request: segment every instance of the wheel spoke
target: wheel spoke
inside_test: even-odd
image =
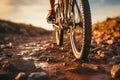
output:
[[[83,34],[82,27],[81,30],[79,26],[75,28],[74,31],[74,38],[76,50],[80,52],[82,47],[83,35],[82,37]]]

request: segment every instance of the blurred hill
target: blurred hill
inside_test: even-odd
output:
[[[36,37],[41,35],[45,35],[50,33],[50,31],[48,31],[42,28],[36,27],[32,25],[28,25],[23,23],[15,23],[10,21],[0,20],[0,34],[15,34],[19,35],[26,36]]]
[[[112,51],[108,53],[111,55],[112,54],[116,55],[114,54],[120,55],[120,16],[112,18],[107,18],[105,21],[94,24],[92,30],[92,45],[99,47],[101,47],[99,48],[103,51]]]
[[[120,37],[120,16],[112,18],[107,18],[105,21],[97,23],[93,25],[93,31],[92,29],[93,33],[93,34],[100,35],[98,36],[103,35],[111,35],[113,37]]]
[[[50,31],[48,31],[42,28],[33,26],[34,25],[29,25],[22,23],[17,23],[9,21],[1,20],[0,21],[0,38],[2,39],[6,37],[4,36],[11,37],[9,36],[16,37],[14,36],[18,37],[18,36],[23,38],[24,37],[39,37],[43,35],[47,35],[53,33]],[[107,18],[106,20],[102,22],[98,22],[98,23],[92,25],[92,31],[93,37],[92,35],[93,39],[95,39],[99,38],[103,40],[104,40],[104,37],[105,39],[108,35],[108,38],[120,39],[120,16],[112,18]],[[44,36],[47,37],[49,36]]]
[[[24,36],[29,36],[34,37],[42,35],[49,34],[52,32],[50,31],[48,31],[42,28],[38,27],[36,27],[30,24],[31,25],[29,25],[22,23],[15,23],[10,21],[0,20],[0,34],[16,34]],[[112,18],[107,18],[105,21],[94,24],[93,25],[92,30],[93,34],[102,35],[106,35],[106,34],[116,37],[120,37],[120,16]]]

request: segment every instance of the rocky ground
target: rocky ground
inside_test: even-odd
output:
[[[64,45],[60,47],[55,44],[55,40],[53,32],[44,30],[44,29],[34,27],[31,25],[20,24],[14,23],[7,21],[0,20],[0,80],[114,80],[120,80],[120,28],[120,17],[115,17],[117,18],[108,18],[107,20],[93,25],[92,36],[92,40],[91,51],[88,57],[88,61],[87,62],[80,60],[76,60],[74,56],[73,55],[68,37],[65,37],[64,44]]]

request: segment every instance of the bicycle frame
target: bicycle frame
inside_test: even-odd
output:
[[[60,0],[60,4],[61,3],[63,10],[64,8],[64,0]]]
[[[68,5],[64,4],[64,0],[57,0],[57,3],[61,13],[60,14],[61,14],[61,27],[60,28],[67,29],[68,28],[68,25],[65,25],[68,24],[68,19],[67,19],[67,11],[68,9],[67,9],[68,8]],[[68,2],[69,0],[65,0],[66,1]],[[65,12],[65,9],[66,9],[66,12]],[[67,7],[67,8],[66,7]]]
[[[62,27],[63,29],[68,29],[71,28],[72,25],[75,25],[76,26],[79,25],[79,26],[82,26],[82,24],[81,23],[74,23],[74,24],[68,18],[67,16],[71,14],[68,14],[69,13],[69,10],[73,10],[73,4],[76,4],[77,8],[79,10],[79,13],[80,13],[80,11],[78,7],[78,4],[77,3],[76,0],[65,0],[66,1],[66,3],[68,3],[68,4],[66,4],[64,3],[64,0],[58,0],[57,4],[58,3],[59,7],[62,7],[60,8],[61,10],[60,11],[61,11],[61,18],[62,18],[61,24],[62,23]],[[74,14],[74,13],[71,13]],[[73,12],[73,11],[72,12]]]

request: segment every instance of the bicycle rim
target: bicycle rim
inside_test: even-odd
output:
[[[87,57],[89,53],[91,41],[91,18],[90,9],[89,5],[88,0],[73,0],[71,4],[72,6],[70,7],[72,7],[70,12],[70,16],[71,20],[73,23],[73,25],[71,29],[70,36],[71,44],[74,55],[77,59],[87,59]]]

